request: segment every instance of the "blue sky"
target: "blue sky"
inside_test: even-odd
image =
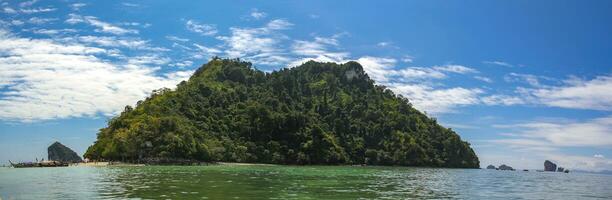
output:
[[[46,147],[57,139],[81,153],[94,141],[97,130],[105,126],[106,121],[127,105],[133,105],[157,88],[174,86],[213,56],[242,58],[251,61],[260,70],[269,71],[297,65],[307,60],[338,62],[357,60],[375,81],[409,98],[416,107],[437,118],[440,123],[455,130],[473,146],[481,160],[481,166],[507,164],[517,168],[541,169],[546,158],[568,168],[596,171],[612,169],[612,59],[609,55],[612,50],[612,15],[608,10],[612,5],[611,1],[378,1],[374,2],[348,1],[234,1],[230,2],[108,1],[2,1],[0,5],[0,163],[32,160],[36,157],[46,157]]]

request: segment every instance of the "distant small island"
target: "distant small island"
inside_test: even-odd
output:
[[[486,169],[504,170],[515,171],[515,169],[511,167],[504,164],[503,164],[498,167],[493,166],[495,165],[488,165]]]
[[[9,160],[10,165],[15,168],[19,168],[42,167],[65,167],[72,163],[79,163],[84,161],[78,156],[78,154],[71,149],[56,141],[47,148],[48,158],[46,161],[44,159],[38,160],[37,158],[35,162],[28,162],[14,163]]]
[[[558,169],[556,164],[548,160],[545,160],[544,165],[544,170],[538,170],[536,171],[542,172],[546,171],[553,172],[560,172],[569,173],[569,169],[566,169],[562,167],[558,167]],[[485,168],[487,169],[504,170],[516,171],[515,170],[515,169],[511,167],[504,164],[503,164],[498,167],[496,167],[493,165],[489,165]],[[530,170],[524,169],[525,173],[526,172]]]
[[[213,58],[210,62],[198,69],[188,81],[181,82],[175,90],[161,89],[153,92],[151,96],[137,103],[136,107],[126,106],[123,112],[109,121],[107,127],[101,129],[94,144],[88,148],[84,157],[93,160],[136,162],[149,161],[171,161],[241,162],[286,164],[332,164],[385,165],[479,168],[479,161],[470,144],[464,141],[452,130],[439,125],[436,120],[413,108],[409,100],[392,92],[384,86],[375,85],[357,61],[340,64],[309,61],[298,67],[267,73],[254,69],[250,63],[234,59]]]

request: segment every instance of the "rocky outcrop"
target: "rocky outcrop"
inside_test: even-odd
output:
[[[557,172],[564,172],[565,169],[562,167],[558,167],[557,170]]]
[[[488,169],[495,169],[497,168],[493,165],[489,165],[485,168]]]
[[[557,168],[557,165],[554,163],[548,160],[547,159],[544,163],[544,171],[550,171],[555,172]]]
[[[503,164],[499,166],[499,170],[509,170],[513,171],[515,170],[511,167],[504,164]]]
[[[82,160],[80,156],[75,152],[69,148],[58,142],[54,143],[48,147],[48,160],[66,162],[82,162]]]

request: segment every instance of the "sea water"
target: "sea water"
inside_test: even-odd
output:
[[[77,166],[54,168],[0,168],[0,198],[4,200],[13,199],[416,199],[612,199],[612,176],[599,174],[542,172],[502,171],[479,169],[451,169],[400,167],[313,166],[241,165],[216,165],[214,166],[165,166],[117,167],[91,167]]]

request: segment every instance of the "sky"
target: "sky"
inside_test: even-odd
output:
[[[482,166],[506,164],[519,169],[541,169],[546,158],[570,169],[593,171],[612,170],[612,14],[612,1],[297,1],[231,1],[215,2],[193,1],[49,1],[45,0],[19,1],[0,0],[0,164],[46,157],[46,147],[58,140],[81,154],[95,141],[98,130],[127,105],[133,105],[156,89],[164,87],[172,88],[213,56],[243,59],[252,62],[257,69],[267,72],[296,66],[308,60],[343,63],[357,60],[376,84],[384,85],[409,99],[415,107],[436,118],[442,125],[453,129],[475,149]]]

